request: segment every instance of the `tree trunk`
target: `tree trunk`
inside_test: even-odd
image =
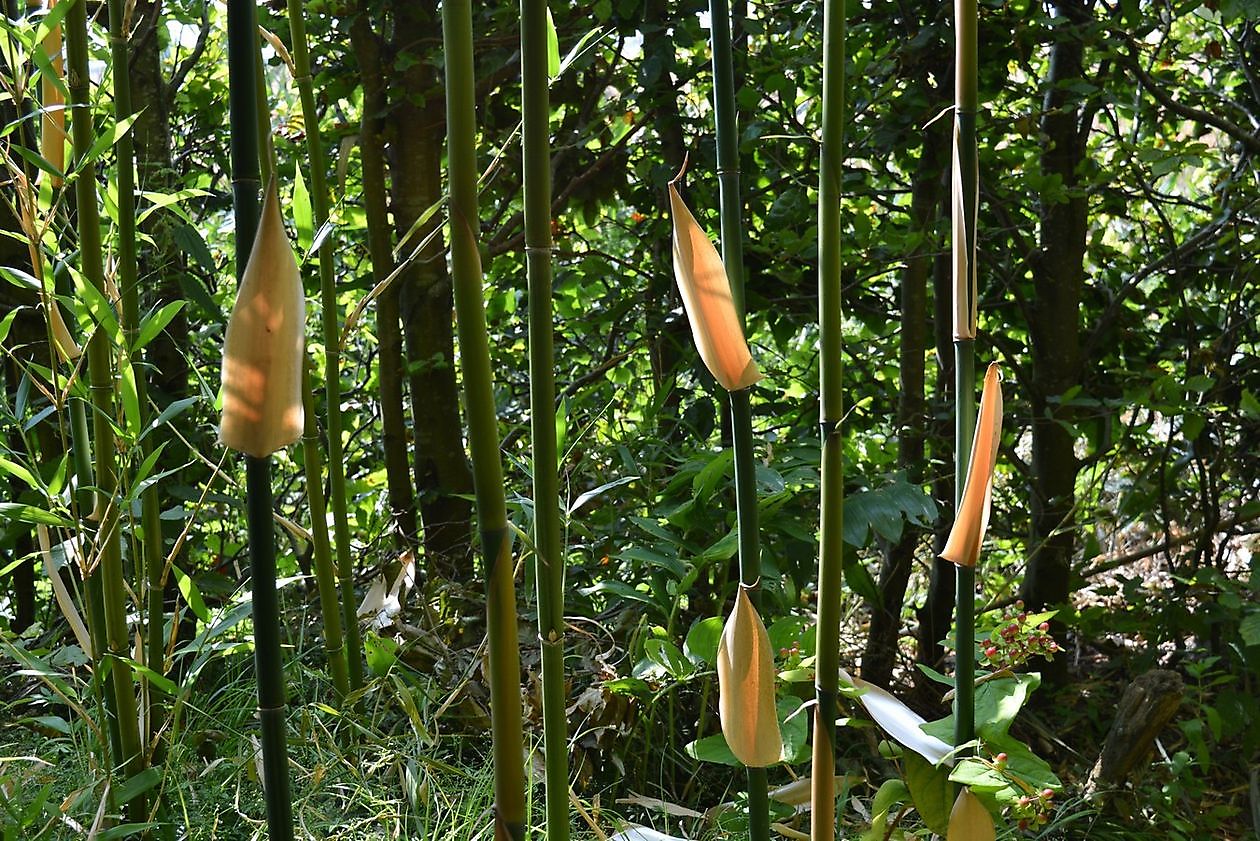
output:
[[[472,475],[464,450],[455,367],[452,320],[452,286],[446,269],[439,214],[415,232],[402,249],[406,256],[434,229],[439,232],[399,279],[401,316],[404,327],[414,433],[414,469],[424,533],[423,544],[428,568],[450,580],[467,580],[471,574]],[[389,125],[392,210],[397,238],[401,242],[422,214],[442,197],[441,163],[445,136],[445,106],[434,66],[421,55],[413,55],[405,69],[391,72],[387,80],[391,100]],[[394,4],[394,54],[414,53],[413,39],[440,26],[435,2]]]
[[[418,529],[413,486],[409,465],[403,404],[402,337],[400,323],[398,286],[396,282],[377,299],[378,374],[382,411],[383,443],[389,502],[399,548],[414,547]],[[394,268],[387,220],[382,129],[386,100],[380,56],[380,42],[370,23],[365,2],[351,27],[351,39],[362,73],[364,102],[360,149],[363,166],[363,199],[367,218],[370,254],[375,282],[381,282]]]
[[[1078,169],[1085,155],[1088,126],[1082,126],[1078,96],[1066,84],[1083,77],[1083,45],[1080,32],[1090,16],[1083,0],[1059,0],[1055,11],[1065,25],[1054,28],[1056,40],[1051,52],[1041,130],[1043,138],[1042,172],[1060,177],[1067,197],[1044,204],[1040,222],[1040,249],[1033,262],[1034,287],[1029,320],[1033,380],[1028,387],[1032,418],[1031,528],[1028,571],[1023,586],[1023,599],[1034,609],[1066,603],[1070,595],[1070,565],[1074,547],[1074,493],[1078,467],[1072,435],[1061,422],[1070,421],[1070,413],[1057,399],[1080,381],[1080,305],[1083,282],[1088,212],[1086,197],[1078,190]],[[1051,677],[1062,673],[1062,666],[1051,669]]]

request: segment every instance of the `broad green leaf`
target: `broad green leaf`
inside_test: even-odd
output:
[[[715,663],[718,647],[723,625],[722,617],[708,617],[695,621],[690,629],[684,642],[683,653],[689,660],[697,665],[707,664],[712,667]]]
[[[644,642],[644,654],[653,662],[660,666],[668,674],[676,680],[684,680],[694,673],[695,667],[671,641],[658,638],[652,638]]]
[[[944,836],[948,829],[949,818],[954,800],[953,787],[949,780],[948,769],[935,766],[915,753],[907,752],[903,757],[906,783],[915,806],[925,825],[934,833]]]

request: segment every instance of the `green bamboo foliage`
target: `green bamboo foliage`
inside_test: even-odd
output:
[[[119,509],[115,501],[117,488],[116,449],[111,419],[115,418],[113,352],[108,331],[101,328],[92,332],[87,348],[90,389],[93,407],[92,430],[95,456],[95,518],[98,524],[99,575],[106,648],[111,660],[110,666],[120,753],[113,758],[128,779],[143,771],[145,759],[140,738],[130,656],[131,649],[127,618],[128,603],[122,561]],[[86,5],[76,1],[65,18],[70,102],[73,109],[72,127],[73,147],[79,174],[75,182],[81,270],[84,277],[102,296],[105,292],[99,210],[97,202],[95,163],[86,155],[95,141],[88,69],[88,39]],[[127,804],[128,818],[139,819],[145,814],[145,797],[139,794]]]
[[[345,648],[341,656],[347,661],[350,689],[355,692],[363,687],[363,657],[353,589],[354,574],[348,521],[341,406],[339,316],[334,268],[335,238],[331,233],[323,239],[318,252],[322,314],[321,323],[325,357],[324,371],[330,500],[333,514],[333,532],[341,590],[341,606],[345,629]],[[316,108],[302,0],[288,0],[288,13],[292,46],[292,55],[304,121],[310,172],[313,227],[318,232],[329,219],[330,194],[326,176],[326,160]],[[322,518],[316,521],[319,527],[325,522]]]
[[[285,693],[280,638],[280,614],[275,582],[276,577],[269,448],[288,435],[287,428],[279,437],[273,435],[260,442],[263,448],[247,455],[247,510],[259,710],[264,783],[269,837],[273,841],[291,841],[294,835],[288,773]],[[231,124],[231,153],[236,240],[235,251],[238,282],[244,283],[256,233],[259,229],[259,163],[257,77],[258,56],[255,0],[228,0],[229,103]],[[225,411],[233,385],[225,386]]]
[[[556,426],[553,413],[555,399],[552,294],[551,182],[549,144],[550,113],[548,87],[547,0],[521,0],[521,20],[524,210],[529,295],[530,394],[534,492],[536,581],[541,652],[546,794],[546,837],[552,841],[567,841],[569,832],[568,742],[564,666],[564,584],[565,562],[560,519]]]
[[[447,114],[451,257],[458,335],[480,537],[487,578],[487,617],[495,792],[495,838],[517,841],[525,837],[526,817],[519,651],[512,545],[508,524],[494,395],[477,239],[478,218],[474,65],[470,0],[447,0],[442,6]]]
[[[815,841],[832,841],[835,836],[835,730],[839,666],[839,629],[843,566],[843,463],[841,419],[843,415],[841,279],[841,190],[843,155],[844,68],[846,23],[844,0],[825,0],[824,9],[823,123],[818,212],[820,247],[819,261],[820,387],[821,462],[820,551],[819,557],[815,687],[817,702],[813,728],[811,838]]]
[[[977,0],[955,0],[956,36],[956,94],[953,169],[954,336],[956,389],[955,428],[955,497],[956,511],[960,506],[975,424],[975,380],[974,341],[976,333],[976,231],[978,176],[976,136],[977,92]],[[955,744],[960,745],[974,740],[974,679],[975,569],[964,565],[957,568],[955,639],[956,649]]]
[[[725,0],[710,0],[712,58],[714,81],[714,107],[721,211],[720,216],[722,257],[736,309],[742,319],[744,311],[743,227],[731,33],[729,5]],[[759,614],[761,573],[758,516],[750,400],[750,387],[730,392],[739,548],[740,582],[752,606]],[[770,837],[767,778],[765,767],[749,767],[746,772],[748,793],[750,838],[754,841],[767,841]]]

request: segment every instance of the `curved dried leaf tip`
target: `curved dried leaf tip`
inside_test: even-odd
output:
[[[259,226],[226,331],[222,368],[223,400],[220,435],[222,444],[252,456],[263,457],[293,442],[301,435],[304,420],[301,393],[304,347],[304,296],[298,266],[283,226],[274,176],[268,188]]]
[[[993,477],[1001,435],[1003,406],[999,366],[993,362],[986,372],[964,491],[950,536],[940,556],[961,566],[974,567],[978,559],[990,515]]]
[[[780,761],[782,746],[776,712],[773,655],[764,623],[749,598],[745,589],[741,587],[734,607],[723,629],[718,648],[717,667],[719,683],[719,707],[722,732],[734,756],[747,767],[766,767]]]
[[[995,827],[991,816],[987,809],[969,789],[964,787],[960,792],[952,809],[947,834],[947,841],[995,841]]]
[[[697,348],[704,363],[722,386],[731,392],[749,387],[762,378],[752,358],[734,302],[723,262],[716,249],[683,201],[675,185],[672,181],[669,186],[673,234],[673,255],[675,275]]]

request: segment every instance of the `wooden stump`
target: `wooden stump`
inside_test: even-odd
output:
[[[1184,696],[1182,680],[1177,673],[1166,670],[1153,670],[1138,677],[1127,687],[1119,704],[1116,717],[1106,738],[1101,753],[1090,774],[1085,787],[1085,795],[1090,798],[1101,791],[1118,789],[1148,753],[1155,739],[1177,711]]]

